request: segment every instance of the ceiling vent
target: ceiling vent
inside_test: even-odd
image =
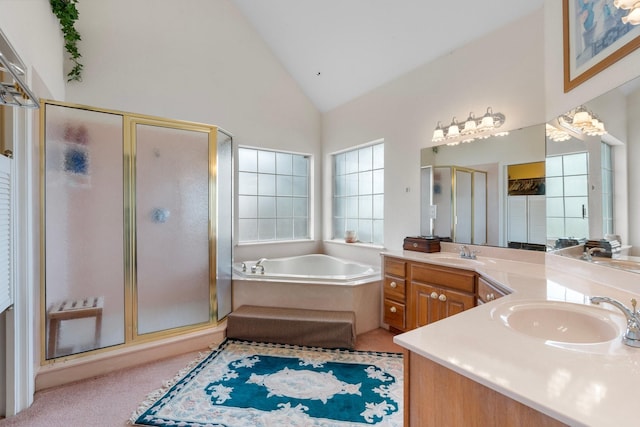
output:
[[[0,105],[6,105],[15,107],[34,108],[39,108],[39,102],[37,98],[27,86],[25,82],[26,76],[26,67],[1,31],[0,32]]]

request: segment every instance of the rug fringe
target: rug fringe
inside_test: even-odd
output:
[[[188,363],[185,367],[179,370],[172,379],[163,381],[162,387],[155,390],[148,394],[145,398],[134,411],[126,424],[135,425],[135,421],[148,409],[164,394],[194,368],[208,356],[212,353],[210,352],[200,352],[196,358]],[[219,346],[219,344],[213,344],[208,347],[213,350]]]

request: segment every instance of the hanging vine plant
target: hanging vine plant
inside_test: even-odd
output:
[[[76,7],[77,0],[50,0],[52,11],[59,20],[65,43],[65,48],[69,55],[69,59],[73,62],[73,67],[67,75],[69,81],[81,81],[83,65],[79,61],[81,55],[76,44],[81,38],[79,33],[75,28],[75,24],[78,19],[78,11]]]

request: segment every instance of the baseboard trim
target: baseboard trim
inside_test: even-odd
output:
[[[213,328],[190,333],[165,339],[119,349],[112,351],[51,364],[40,367],[36,376],[35,385],[36,391],[108,374],[113,371],[163,359],[199,350],[206,351],[212,345],[216,345],[223,341],[226,334],[226,321]]]

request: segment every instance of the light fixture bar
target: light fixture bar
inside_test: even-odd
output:
[[[470,142],[476,139],[484,139],[493,136],[501,136],[509,133],[507,132],[497,132],[497,128],[501,127],[505,121],[505,115],[501,113],[493,113],[492,108],[488,107],[486,112],[482,117],[477,117],[470,111],[468,118],[463,122],[458,122],[454,116],[450,125],[446,127],[441,126],[443,125],[439,121],[433,133],[432,142],[437,143],[444,142],[448,145],[456,145],[462,142]]]

